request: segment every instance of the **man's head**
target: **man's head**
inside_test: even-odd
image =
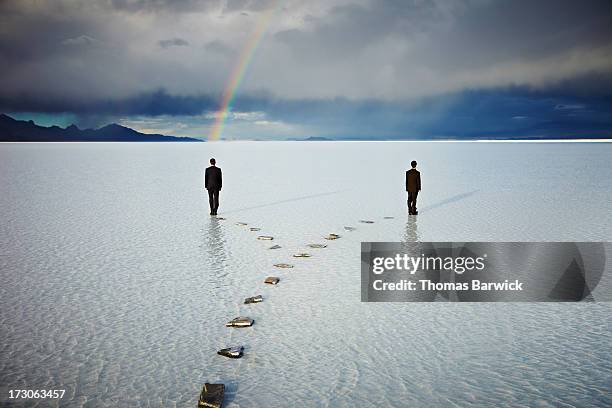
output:
[[[214,166],[216,164],[216,160],[213,158],[210,159],[210,164]]]
[[[414,168],[416,168],[417,164],[417,162],[413,160],[411,163],[411,167]]]

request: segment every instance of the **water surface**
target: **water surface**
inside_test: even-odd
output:
[[[612,377],[612,308],[609,303],[541,304],[360,303],[360,241],[600,241],[612,238],[612,144],[589,143],[231,142],[191,144],[165,143],[0,144],[0,322],[0,382],[3,406],[8,388],[67,389],[61,407],[194,407],[203,382],[224,382],[228,387],[226,406],[319,406],[561,406],[609,406]],[[209,216],[202,172],[213,155],[224,173],[219,220]],[[407,218],[404,173],[413,158],[419,161],[423,184],[417,220]],[[240,344],[246,347],[244,358],[232,361],[216,355],[216,349]],[[257,320],[250,329],[226,329],[224,322],[243,313]],[[242,305],[242,298],[259,294],[266,298],[260,305]],[[262,280],[271,274],[282,277],[277,287],[264,287]],[[271,266],[281,261],[295,264],[295,269],[279,270]],[[21,401],[13,406],[49,406],[49,402]],[[343,237],[329,243],[321,238],[334,231]],[[240,221],[262,229],[258,233],[234,224]],[[307,243],[328,243],[326,249],[306,249]],[[295,259],[293,252],[312,252],[313,258]],[[257,241],[258,234],[275,236],[275,241]],[[360,219],[374,220],[375,224],[359,224]],[[354,232],[343,231],[344,226],[358,227]],[[274,243],[283,249],[267,250]]]

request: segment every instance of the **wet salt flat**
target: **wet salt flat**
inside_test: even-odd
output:
[[[360,303],[360,241],[600,241],[612,238],[612,143],[467,143],[233,142],[190,144],[0,144],[0,279],[0,392],[0,405],[22,407],[168,407],[195,406],[203,382],[226,383],[225,406],[340,406],[611,406],[612,379],[612,305],[608,303],[548,304]],[[208,216],[207,197],[202,188],[203,170],[212,155],[225,175],[218,219]],[[407,217],[403,174],[412,159],[418,160],[423,184],[417,219]],[[62,401],[7,401],[7,389],[66,389]],[[226,328],[225,323],[238,316],[252,317],[256,323],[250,328]],[[243,358],[230,359],[215,354],[219,349],[244,345]],[[243,304],[245,297],[263,295],[263,303]],[[264,285],[267,276],[279,276],[279,285]],[[258,236],[273,236],[274,241],[258,240]],[[330,234],[339,234],[340,239],[324,240]],[[285,262],[294,268],[273,267]]]

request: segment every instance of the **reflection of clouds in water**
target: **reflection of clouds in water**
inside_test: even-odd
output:
[[[409,254],[421,254],[421,249],[420,236],[418,228],[418,216],[408,215],[407,217],[405,230],[404,237],[402,244],[405,252]]]
[[[413,215],[408,215],[406,223],[404,242],[407,243],[416,242],[420,241],[420,238],[418,228],[418,223],[417,221],[418,217]]]
[[[211,217],[207,226],[205,226],[203,230],[204,238],[204,246],[208,254],[208,264],[212,272],[220,272],[220,276],[224,276],[227,274],[224,267],[227,260],[228,259],[226,247],[226,242],[222,228],[221,221],[214,217]]]
[[[414,245],[410,245],[410,243],[418,243],[421,239],[418,227],[418,215],[407,215],[406,227],[403,241],[407,250],[418,250],[414,253],[418,253],[419,247]],[[455,202],[463,200],[472,196],[480,190],[473,190],[471,191],[459,194],[453,196],[424,207],[418,211],[421,214]]]

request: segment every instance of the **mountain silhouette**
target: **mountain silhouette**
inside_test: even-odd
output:
[[[159,134],[144,134],[130,128],[113,123],[98,129],[80,129],[73,124],[65,128],[55,126],[47,127],[36,125],[32,120],[28,121],[21,121],[4,114],[0,114],[0,142],[117,142],[201,142],[202,140],[193,138],[168,136]]]

